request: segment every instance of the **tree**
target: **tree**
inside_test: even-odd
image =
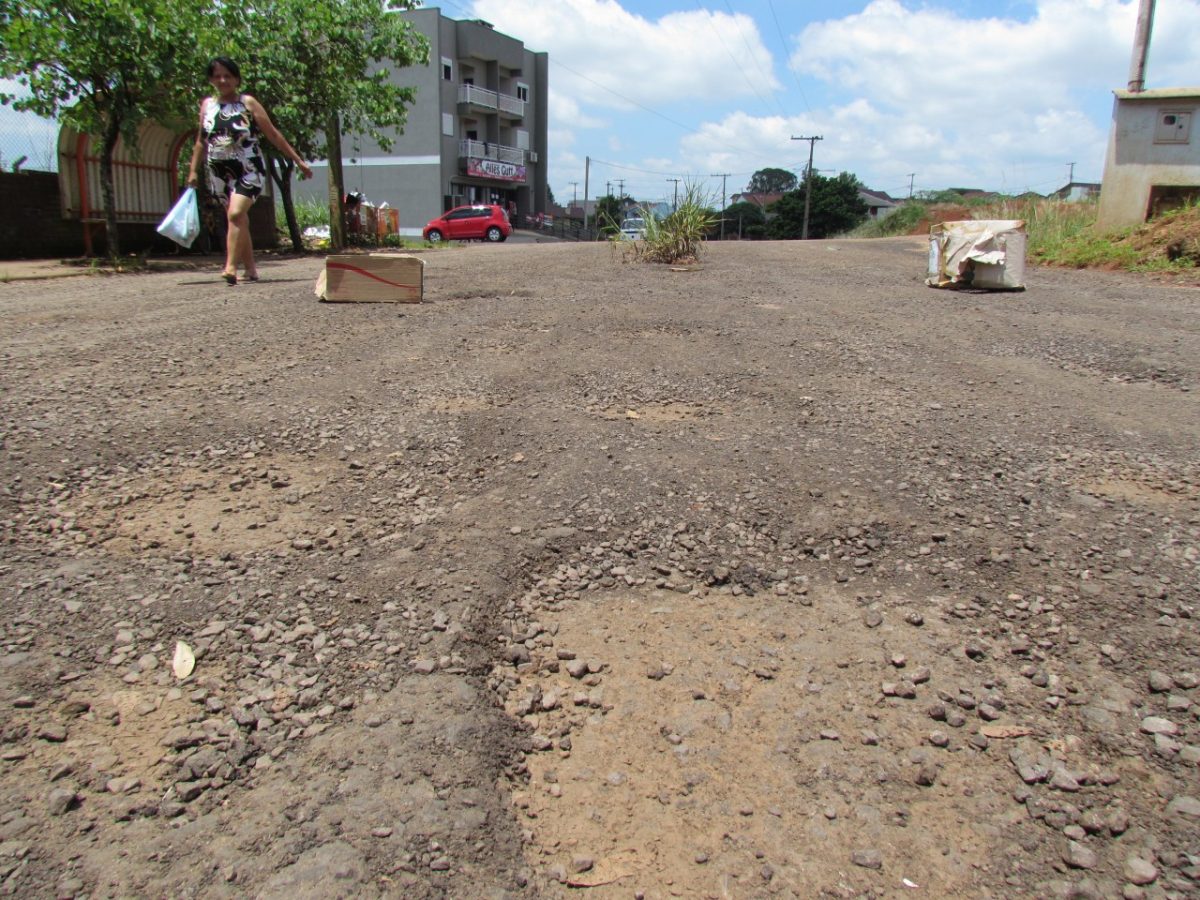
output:
[[[722,214],[725,220],[727,233],[738,233],[742,238],[753,239],[760,239],[766,235],[766,216],[762,207],[752,202],[743,201],[729,205]]]
[[[779,168],[765,168],[755,172],[752,176],[746,192],[755,193],[786,193],[797,188],[797,178],[792,172]]]
[[[329,163],[331,245],[337,250],[345,246],[343,197],[345,192],[341,163],[343,133],[367,134],[385,151],[393,144],[386,130],[402,128],[416,89],[391,83],[391,70],[428,62],[428,43],[396,12],[413,8],[416,0],[390,0],[385,5],[373,0],[282,0],[246,5],[233,3],[227,7],[228,32],[237,35],[236,41],[253,79],[253,91],[300,155],[313,158],[323,154]],[[271,175],[279,190],[294,249],[302,249],[290,185],[295,165],[266,147]]]
[[[619,231],[620,224],[624,216],[622,203],[616,196],[609,194],[597,199],[595,209],[595,222],[600,234],[613,234]]]
[[[0,95],[0,102],[47,117],[56,118],[82,132],[101,135],[100,176],[106,225],[107,251],[114,262],[120,255],[113,172],[113,156],[119,137],[135,148],[137,128],[145,121],[182,122],[194,119],[194,84],[216,36],[212,4],[206,0],[0,0],[0,77],[15,79],[30,90],[29,98]]]
[[[844,233],[858,224],[867,216],[868,208],[858,192],[862,185],[854,175],[843,171],[835,178],[828,178],[816,173],[812,174],[812,188],[809,215],[809,237],[818,239]],[[770,205],[767,211],[773,215],[767,226],[767,234],[774,239],[798,239],[802,236],[805,201],[805,184],[797,189],[785,194],[780,200]]]

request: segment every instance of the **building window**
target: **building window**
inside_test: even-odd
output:
[[[524,102],[528,102],[529,98],[529,85],[519,82],[518,81],[516,88],[516,95],[518,99]]]
[[[450,58],[441,57],[442,75],[443,80],[453,81],[453,62]]]
[[[442,134],[448,136],[453,136],[454,132],[454,120],[452,115],[447,113],[442,113]]]

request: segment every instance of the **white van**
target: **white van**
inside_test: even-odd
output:
[[[645,222],[644,218],[638,217],[630,217],[623,220],[620,227],[621,240],[640,240],[644,238],[645,234]]]

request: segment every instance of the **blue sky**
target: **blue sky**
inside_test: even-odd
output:
[[[789,138],[819,134],[814,165],[822,173],[853,172],[868,186],[898,196],[953,186],[1047,193],[1066,183],[1072,162],[1076,181],[1101,180],[1114,90],[1127,83],[1137,0],[690,0],[443,0],[429,3],[453,18],[482,18],[551,57],[549,182],[560,203],[584,194],[585,157],[591,157],[590,196],[623,179],[625,192],[639,200],[671,199],[673,177],[696,183],[719,199],[723,172],[728,194],[743,190],[753,171],[769,166],[801,171],[809,145]],[[1200,86],[1200,0],[1158,0],[1146,86]],[[53,127],[0,108],[0,154],[6,167],[24,144],[33,163],[53,152]]]
[[[625,192],[643,201],[671,197],[673,177],[688,179],[719,195],[721,183],[712,173],[729,173],[727,192],[741,191],[754,170],[768,166],[799,170],[806,164],[808,144],[789,138],[819,134],[814,165],[819,172],[854,171],[866,185],[902,197],[916,191],[958,186],[1046,193],[1066,184],[1072,161],[1076,181],[1100,181],[1115,89],[1128,81],[1137,0],[824,0],[457,0],[438,4],[449,17],[479,17],[551,56],[550,184],[559,201],[583,195],[584,157],[592,157],[590,195],[623,178]],[[1200,86],[1200,0],[1158,0],[1146,86]]]

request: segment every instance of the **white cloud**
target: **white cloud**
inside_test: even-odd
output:
[[[718,101],[756,96],[764,100],[780,86],[773,73],[772,60],[750,16],[697,9],[668,14],[654,21],[632,13],[613,0],[475,0],[473,12],[506,33],[519,35],[527,48],[548,52],[551,62],[551,90],[599,106],[622,109],[692,101]]]
[[[1065,181],[1068,160],[1081,163],[1076,177],[1099,179],[1106,139],[1109,89],[1124,87],[1129,64],[1137,3],[1132,0],[1042,0],[1027,20],[997,18],[967,19],[952,11],[889,0],[874,0],[857,15],[810,25],[800,35],[790,64],[797,73],[824,80],[833,91],[862,99],[831,110],[831,126],[851,135],[847,156],[893,178],[909,167],[919,170],[925,183],[977,183],[982,172],[1009,190],[1050,189]],[[1169,0],[1159,5],[1150,58],[1148,83],[1176,84],[1190,65],[1190,80],[1197,80],[1195,47],[1200,46],[1200,1]]]
[[[578,128],[601,128],[607,125],[607,120],[584,112],[576,100],[560,91],[551,91],[548,100],[550,121],[561,127]]]
[[[914,171],[916,189],[971,185],[1015,192],[1030,189],[1047,192],[1064,184],[1072,161],[1078,181],[1101,179],[1113,89],[1126,86],[1138,0],[1025,0],[997,4],[992,14],[973,18],[950,0],[871,0],[856,14],[811,23],[794,37],[790,67],[803,88],[789,101],[771,73],[771,57],[749,18],[695,9],[651,20],[627,11],[615,0],[475,0],[474,11],[532,47],[550,52],[552,97],[579,140],[576,165],[588,147],[627,148],[628,157],[608,157],[616,164],[676,173],[749,172],[767,165],[801,169],[807,159],[808,144],[792,141],[791,136],[820,134],[815,159],[818,170],[850,170],[878,189],[904,194]],[[1158,0],[1147,75],[1148,88],[1199,84],[1200,0]],[[648,107],[685,126],[681,131],[635,107]],[[598,81],[637,104],[627,103],[596,86]],[[596,109],[619,110],[598,123]],[[580,136],[579,130],[599,127],[602,135]],[[654,165],[634,162],[634,157],[654,158]]]
[[[803,31],[790,63],[797,72],[812,75],[920,119],[1001,116],[1010,108],[1066,101],[1071,87],[1111,84],[1128,58],[1128,36],[1132,31],[1131,7],[1112,0],[1045,0],[1032,20],[966,19],[950,11],[931,8],[908,9],[897,0],[874,0],[861,13],[838,20],[812,24]]]

